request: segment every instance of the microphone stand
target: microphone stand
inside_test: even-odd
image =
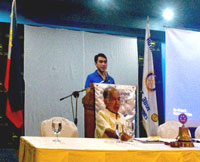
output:
[[[76,99],[75,114],[74,122],[77,127],[78,120],[77,117],[77,112],[78,108],[77,110],[78,102],[79,92],[82,92],[86,90],[86,89],[87,88],[83,89],[79,91],[75,91],[71,94],[62,98],[60,98],[60,102],[61,101],[69,97],[74,96]]]

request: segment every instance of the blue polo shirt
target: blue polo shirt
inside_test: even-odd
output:
[[[107,73],[107,76],[105,80],[103,80],[103,79],[99,74],[97,71],[97,69],[95,72],[88,75],[85,83],[85,88],[86,88],[90,87],[90,83],[102,83],[111,84],[115,84],[115,82],[113,78],[109,75]]]

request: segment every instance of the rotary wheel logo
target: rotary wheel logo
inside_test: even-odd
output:
[[[151,73],[148,73],[145,79],[145,83],[147,90],[152,92],[156,90],[155,85],[155,74],[153,72],[149,72]]]
[[[158,120],[158,115],[154,113],[151,115],[151,117],[152,121],[157,122]]]
[[[187,122],[187,116],[183,113],[179,115],[178,118],[181,123],[184,124]]]

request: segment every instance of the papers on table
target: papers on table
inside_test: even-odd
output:
[[[135,138],[134,140],[144,143],[160,143],[169,142],[176,141],[176,139],[170,139],[156,138]]]
[[[200,139],[192,139],[193,142],[200,143]]]

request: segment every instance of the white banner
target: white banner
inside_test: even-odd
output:
[[[157,134],[158,123],[158,119],[157,100],[156,95],[155,78],[153,61],[152,52],[150,33],[149,26],[149,22],[147,22],[146,29],[145,41],[144,60],[143,77],[142,90],[143,88],[142,97],[142,111],[143,123],[146,130],[147,136],[156,136]]]
[[[99,110],[106,108],[104,103],[103,92],[105,88],[109,87],[113,87],[117,89],[119,91],[120,95],[120,107],[119,112],[123,114],[126,120],[130,120],[131,121],[135,124],[135,119],[136,107],[136,86],[130,85],[124,85],[110,84],[106,84],[94,83],[95,91],[95,111],[97,114]]]
[[[200,62],[199,64],[200,58],[200,32],[188,30],[176,29],[170,28],[166,28],[166,64],[165,68],[166,74],[166,91],[165,95],[166,99],[165,113],[165,117],[167,121],[174,120],[178,121],[178,116],[180,113],[184,113],[187,115],[188,119],[186,126],[191,127],[196,127],[200,125],[200,108],[199,110],[200,100],[199,98],[200,94],[200,86],[199,82],[200,74],[199,70],[200,68]]]

